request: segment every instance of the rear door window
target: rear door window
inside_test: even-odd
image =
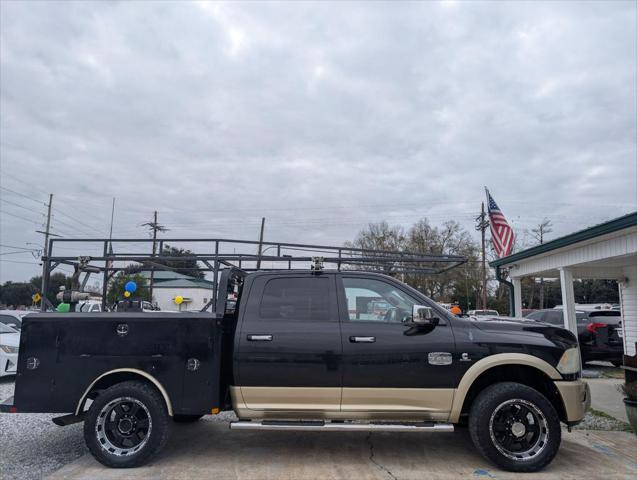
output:
[[[525,317],[536,321],[543,321],[544,316],[544,312],[537,311],[529,314]]]
[[[564,322],[563,313],[561,310],[557,310],[553,311],[550,311],[545,314],[544,321],[552,325],[557,326],[564,326]]]
[[[330,321],[330,280],[326,277],[310,277],[308,278],[275,278],[268,281],[264,287],[263,294],[259,308],[259,318],[266,320]]]

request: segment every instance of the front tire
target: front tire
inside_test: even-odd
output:
[[[557,453],[561,442],[561,432],[559,416],[550,401],[536,390],[522,384],[505,382],[492,385],[486,388],[474,401],[470,411],[469,426],[471,437],[475,446],[484,457],[505,470],[517,472],[532,472],[540,470],[550,463]]]
[[[170,420],[163,398],[152,386],[138,381],[128,381],[114,385],[100,394],[91,405],[84,424],[84,438],[90,453],[103,465],[116,468],[126,468],[139,466],[149,461],[166,443],[170,429]]]

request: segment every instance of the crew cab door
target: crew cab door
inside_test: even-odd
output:
[[[247,303],[239,311],[240,330],[235,340],[235,377],[245,408],[257,410],[293,410],[297,411],[318,410],[339,410],[340,404],[342,368],[341,363],[341,341],[336,292],[335,276],[331,274],[255,274],[250,283],[246,282],[242,296]]]
[[[416,412],[425,418],[444,419],[451,408],[456,377],[454,371],[458,368],[453,335],[449,318],[440,313],[440,323],[434,327],[418,327],[408,326],[414,304],[422,305],[425,301],[416,298],[398,283],[379,277],[351,275],[342,275],[338,283],[341,311],[343,354],[343,378],[342,411],[391,412],[395,413]]]

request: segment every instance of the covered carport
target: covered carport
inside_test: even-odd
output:
[[[565,327],[577,334],[574,291],[573,284],[574,279],[607,279],[616,280],[619,285],[620,302],[623,319],[622,325],[623,331],[624,351],[626,355],[635,355],[637,336],[637,212],[561,237],[535,247],[518,252],[490,263],[496,270],[496,278],[510,287],[511,309],[518,317],[522,317],[521,281],[523,277],[560,278],[562,301],[564,311]]]

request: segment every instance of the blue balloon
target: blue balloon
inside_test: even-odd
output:
[[[130,281],[125,284],[125,290],[131,293],[133,293],[136,291],[137,287],[136,283],[134,281]]]

